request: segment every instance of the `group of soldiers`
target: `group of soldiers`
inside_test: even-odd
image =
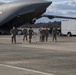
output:
[[[39,29],[40,37],[40,41],[42,42],[46,41],[47,43],[48,40],[49,32],[48,28],[41,28]],[[53,41],[57,41],[57,28],[53,28],[51,34],[53,38]]]
[[[43,42],[46,41],[47,43],[48,40],[49,32],[48,28],[42,28],[42,26],[39,30],[38,34],[39,36],[39,41]],[[32,28],[31,26],[28,31],[25,27],[22,32],[23,36],[23,40],[24,42],[26,38],[26,42],[27,40],[30,44],[31,42],[32,36],[36,34],[33,33],[35,33]],[[16,35],[18,32],[18,31],[14,26],[13,29],[10,30],[11,38],[11,42],[16,44]],[[52,32],[53,41],[57,41],[57,30],[58,29],[54,28],[53,27]],[[28,40],[28,38],[29,38],[29,39]]]
[[[27,42],[28,40],[27,36],[29,35],[29,43],[31,43],[32,36],[34,32],[32,28],[30,26],[29,32],[26,28],[22,31],[23,35],[23,41],[25,41],[25,37]],[[13,29],[10,30],[11,38],[11,42],[16,44],[16,35],[18,32],[18,31],[14,26]]]
[[[41,42],[48,41],[49,32],[48,28],[40,28],[39,31],[40,40]]]

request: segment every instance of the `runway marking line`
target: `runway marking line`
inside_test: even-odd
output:
[[[25,68],[17,67],[8,65],[2,64],[0,64],[0,66],[2,66],[15,69],[21,70],[28,71],[35,73],[38,73],[46,75],[53,75],[55,74],[51,74],[39,71],[29,69]]]

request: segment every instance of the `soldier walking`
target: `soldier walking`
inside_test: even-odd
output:
[[[23,29],[23,40],[24,42],[26,37],[26,41],[28,41],[27,37],[28,33],[28,31],[25,27],[25,29]]]
[[[44,42],[45,40],[45,28],[42,28],[41,33],[41,42]]]
[[[57,28],[53,28],[52,32],[53,40],[53,41],[57,41]]]
[[[13,29],[10,30],[11,36],[11,41],[13,44],[13,41],[16,45],[16,38],[17,30],[14,26]]]
[[[30,26],[29,33],[29,43],[31,43],[32,36],[34,32],[32,28]]]
[[[45,32],[45,37],[46,43],[48,41],[49,31],[46,27]]]

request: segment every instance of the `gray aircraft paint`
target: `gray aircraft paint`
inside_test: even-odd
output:
[[[4,24],[13,18],[18,15],[26,14],[30,12],[31,13],[32,12],[36,12],[34,11],[38,8],[41,8],[41,6],[44,10],[45,9],[53,2],[50,2],[42,0],[22,0],[20,1],[21,0],[12,2],[6,4],[0,5],[0,26]],[[43,8],[43,7],[44,7],[45,8]],[[38,13],[38,12],[37,11],[37,13]]]

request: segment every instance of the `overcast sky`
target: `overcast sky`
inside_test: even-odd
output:
[[[44,14],[55,15],[68,16],[72,17],[70,16],[75,17],[76,17],[76,0],[46,0],[48,1],[52,1],[52,3],[47,9],[46,13]],[[0,0],[0,2],[7,2],[7,3],[11,1],[16,1],[14,0]],[[51,20],[47,19],[44,18],[43,22],[45,19],[45,21],[49,21]],[[41,19],[37,21],[43,21]],[[58,19],[54,19],[52,20],[56,20]]]
[[[53,15],[66,16],[72,17],[76,17],[76,0],[49,0],[47,1],[52,1],[52,3],[47,9],[46,14]],[[64,19],[53,19],[52,21],[59,21]],[[50,21],[49,19],[45,20],[47,19],[45,17],[43,21],[46,21],[44,22],[48,21],[47,22]],[[41,18],[40,20],[37,21],[40,21],[41,20],[42,22]]]

